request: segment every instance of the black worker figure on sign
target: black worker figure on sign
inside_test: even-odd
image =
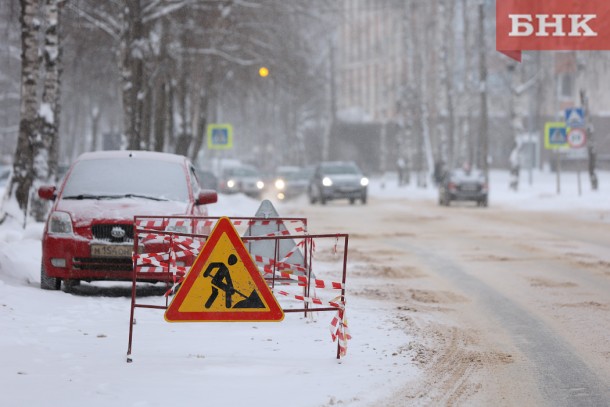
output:
[[[227,309],[234,308],[266,308],[258,295],[257,291],[253,290],[251,294],[247,296],[234,288],[230,273],[228,266],[234,266],[237,262],[237,258],[234,254],[230,254],[227,260],[228,265],[222,262],[214,262],[209,264],[203,275],[204,278],[212,277],[212,292],[205,304],[205,308],[210,308],[216,299],[220,290],[225,291],[225,306]],[[232,306],[232,296],[236,294],[244,298],[243,300]],[[218,269],[213,276],[211,274],[214,269]]]

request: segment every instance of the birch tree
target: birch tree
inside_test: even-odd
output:
[[[37,127],[38,107],[37,89],[39,82],[39,71],[38,42],[41,25],[40,16],[40,4],[38,0],[20,0],[21,10],[20,16],[21,30],[21,92],[20,117],[18,138],[13,167],[13,177],[7,188],[7,194],[3,203],[3,221],[8,215],[24,225],[30,200],[30,193],[34,178],[34,159],[37,154],[36,148],[40,143],[40,134]],[[13,201],[17,206],[13,205]]]

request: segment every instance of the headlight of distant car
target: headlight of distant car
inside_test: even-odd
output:
[[[275,185],[276,189],[281,190],[283,190],[285,187],[285,183],[283,179],[278,179],[275,181]]]
[[[236,186],[236,182],[233,180],[231,179],[227,181],[227,187],[230,188],[234,188]]]
[[[322,181],[322,184],[327,187],[333,186],[332,185],[333,183],[331,178],[327,177],[324,177]]]
[[[257,181],[256,185],[258,189],[263,189],[264,187],[264,182],[259,180],[260,181]]]
[[[362,186],[366,186],[370,183],[369,182],[368,178],[364,177],[362,177],[360,181],[360,185]]]
[[[52,213],[49,217],[49,221],[48,232],[56,234],[73,234],[72,220],[69,214],[65,212],[56,211]]]

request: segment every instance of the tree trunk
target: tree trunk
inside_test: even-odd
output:
[[[141,136],[140,138],[141,142],[141,148],[148,150],[151,144],[152,113],[153,105],[153,93],[152,89],[148,86],[146,86],[147,90],[146,91],[147,97],[144,98],[143,105],[141,131],[140,130]]]
[[[168,135],[167,139],[169,151],[175,148],[176,142],[175,132],[174,109],[174,99],[175,87],[174,83],[171,79],[166,83],[167,89],[167,103],[166,107],[167,123],[167,129]]]
[[[38,54],[38,38],[40,29],[39,10],[39,4],[37,0],[21,0],[21,12],[20,16],[22,49],[21,56],[22,67],[21,80],[21,98],[19,132],[13,167],[13,176],[8,189],[8,200],[16,199],[18,206],[22,213],[9,213],[13,217],[23,216],[24,222],[26,217],[30,193],[34,177],[33,171],[35,152],[35,143],[39,135],[37,125],[38,108],[37,89],[39,78],[39,68],[40,62]]]
[[[191,160],[195,163],[197,162],[199,153],[204,143],[208,118],[208,110],[210,95],[210,91],[212,84],[212,71],[206,70],[204,74],[205,78],[203,88],[200,92],[200,97],[198,109],[198,113],[197,134],[196,132],[193,148],[191,154]]]
[[[166,104],[168,92],[166,90],[167,86],[161,77],[156,89],[154,123],[154,133],[153,150],[161,152],[164,151],[167,122],[166,118],[167,116],[167,109]]]
[[[44,45],[44,76],[42,102],[38,111],[38,128],[40,135],[34,143],[34,178],[33,182],[34,190],[41,185],[49,183],[56,170],[57,162],[53,162],[51,153],[57,138],[60,110],[60,61],[61,51],[59,41],[59,0],[45,0],[44,9],[45,28]],[[31,212],[34,218],[40,222],[45,220],[48,201],[43,201],[34,196],[31,205]]]
[[[189,105],[188,89],[186,79],[188,75],[188,61],[183,58],[182,63],[182,67],[179,81],[178,82],[178,93],[179,113],[181,122],[180,123],[180,129],[175,147],[175,153],[182,155],[187,156],[192,139],[191,124],[188,105]]]
[[[488,115],[487,92],[487,70],[485,44],[485,30],[484,25],[485,21],[484,4],[482,1],[478,7],[479,63],[479,73],[480,111],[479,143],[478,166],[484,173],[487,180],[488,176],[488,141],[489,137],[488,132]]]
[[[60,0],[46,0],[47,14],[47,30],[45,38],[45,66],[46,72],[45,89],[43,93],[43,103],[49,103],[53,112],[54,120],[52,128],[43,130],[48,132],[49,143],[48,148],[48,166],[49,170],[46,181],[53,184],[56,177],[58,166],[59,135],[61,112],[61,105],[62,61],[63,51],[61,43],[61,8],[63,5]]]
[[[124,117],[124,130],[127,143],[129,149],[139,150],[141,147],[141,136],[142,110],[144,95],[142,94],[143,88],[143,56],[144,50],[143,27],[140,0],[128,0],[126,6],[126,13],[123,17],[124,23],[120,47],[122,82],[123,84],[122,93]]]
[[[453,40],[454,34],[453,23],[455,11],[454,0],[445,0],[441,5],[443,13],[443,27],[441,53],[442,57],[444,90],[445,96],[445,106],[447,114],[446,133],[446,140],[447,144],[446,148],[447,154],[446,160],[449,164],[450,168],[453,168],[455,164],[455,125],[454,99],[453,70],[454,63],[451,51],[453,50],[449,45]]]
[[[581,104],[584,110],[586,119],[586,135],[587,141],[588,163],[588,168],[590,179],[591,189],[595,191],[598,190],[598,178],[596,172],[596,160],[597,156],[595,147],[594,136],[594,129],[591,120],[590,112],[589,111],[588,98],[584,89],[580,91]]]
[[[97,106],[93,106],[90,113],[91,127],[91,142],[89,150],[92,151],[96,151],[99,147],[99,131],[100,111]]]

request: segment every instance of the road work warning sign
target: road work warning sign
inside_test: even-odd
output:
[[[229,218],[223,217],[217,223],[197,258],[190,269],[165,313],[165,319],[169,322],[204,322],[273,321],[283,321],[284,313],[245,247]]]

